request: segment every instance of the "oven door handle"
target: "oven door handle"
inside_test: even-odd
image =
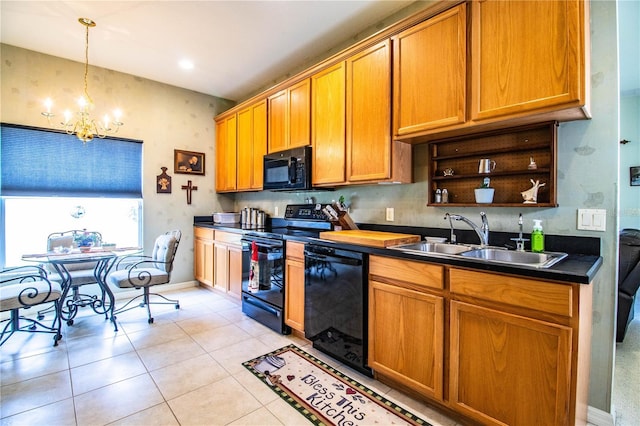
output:
[[[364,263],[359,259],[354,259],[345,257],[341,257],[322,255],[315,255],[305,251],[305,257],[312,260],[323,261],[332,261],[330,262],[354,266],[360,266]]]
[[[243,240],[242,242],[250,247],[252,242],[255,241],[258,248],[259,247],[270,249],[278,249],[283,247],[283,244],[275,243],[267,243],[255,240]]]
[[[244,302],[275,315],[276,317],[280,317],[280,311],[277,310],[271,307],[264,304],[255,302],[254,299],[247,296],[243,296]]]

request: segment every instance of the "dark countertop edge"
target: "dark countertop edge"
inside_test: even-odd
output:
[[[544,279],[561,282],[584,284],[590,284],[603,263],[603,258],[598,255],[590,254],[570,253],[567,258],[550,268],[537,268],[494,263],[487,263],[466,258],[459,258],[443,257],[435,255],[422,255],[412,254],[392,249],[342,243],[319,239],[305,237],[285,236],[285,240],[297,241],[305,243],[313,243],[328,246],[337,246],[341,248],[360,252],[404,259],[421,261],[470,268],[480,271],[504,273],[526,277]],[[194,225],[202,227],[217,229],[230,232],[241,233],[248,231],[257,230],[257,228],[244,227],[239,224],[216,224],[211,221],[211,216],[205,216],[206,220],[195,220],[199,217],[194,217]],[[437,236],[432,234],[426,235]]]

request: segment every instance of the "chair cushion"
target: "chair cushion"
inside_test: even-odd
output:
[[[68,270],[70,276],[72,281],[72,286],[76,286],[96,283],[97,281],[94,274],[94,269],[92,268],[90,269]],[[49,279],[55,281],[61,282],[62,281],[59,274],[56,272],[50,274]]]
[[[42,280],[0,286],[0,310],[5,311],[32,306],[48,302],[52,302],[60,298],[62,292],[60,284],[56,282],[49,282]]]
[[[107,279],[109,284],[122,288],[132,288],[145,287],[168,283],[170,278],[169,274],[162,269],[152,268],[135,268],[130,270],[119,270],[110,273]]]
[[[155,264],[156,268],[163,270],[171,273],[173,257],[175,253],[178,242],[174,235],[165,234],[158,237],[155,242],[151,257],[156,261],[163,262]]]

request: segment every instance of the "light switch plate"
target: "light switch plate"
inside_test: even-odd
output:
[[[581,230],[602,231],[606,231],[606,209],[578,209],[577,220],[577,229]]]

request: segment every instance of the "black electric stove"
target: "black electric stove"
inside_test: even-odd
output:
[[[242,309],[244,313],[266,326],[282,334],[289,334],[291,330],[284,322],[285,270],[285,236],[308,237],[317,238],[322,231],[332,230],[333,226],[322,211],[326,204],[303,204],[286,206],[284,218],[272,218],[269,226],[264,229],[255,229],[244,233],[241,240],[242,246]],[[252,271],[252,257],[254,262]]]

